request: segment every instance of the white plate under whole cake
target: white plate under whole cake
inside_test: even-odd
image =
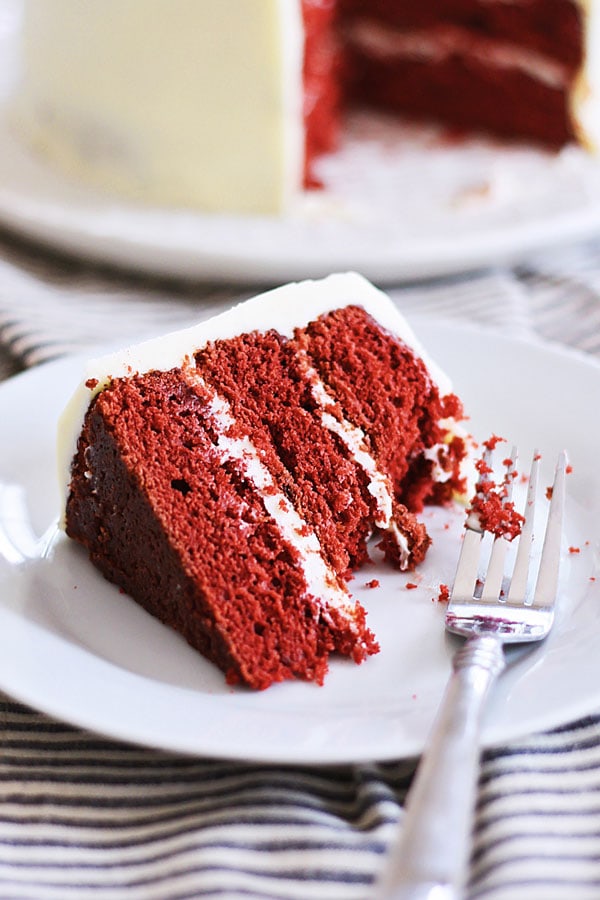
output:
[[[54,447],[57,418],[80,376],[81,360],[66,359],[21,375],[0,386],[0,418],[4,428],[0,451],[0,689],[49,714],[115,738],[185,753],[283,763],[321,764],[413,756],[422,749],[449,672],[456,640],[443,633],[444,605],[438,601],[440,584],[452,581],[464,518],[463,510],[428,510],[424,516],[434,541],[425,563],[416,574],[399,573],[374,563],[358,572],[350,586],[368,609],[369,623],[380,639],[381,653],[360,665],[334,659],[324,687],[298,682],[277,685],[258,693],[225,685],[224,675],[100,576],[79,546],[62,537],[49,561],[27,560],[29,517],[35,531],[42,532],[55,516],[59,502]],[[600,366],[580,355],[543,345],[521,342],[470,327],[416,320],[412,324],[434,358],[447,370],[465,403],[475,437],[483,440],[495,432],[520,445],[524,468],[535,445],[543,451],[542,485],[551,483],[556,453],[566,446],[574,470],[567,480],[568,497],[560,601],[555,629],[545,643],[530,653],[518,651],[493,693],[485,722],[484,739],[486,746],[569,721],[600,708],[600,471],[597,460],[600,426],[590,411],[590,398],[600,397]],[[379,587],[366,587],[377,578]]]
[[[332,271],[358,270],[377,283],[437,276],[495,264],[518,262],[532,251],[588,236],[600,227],[600,162],[574,146],[555,155],[520,145],[512,147],[485,140],[448,141],[434,128],[401,125],[369,113],[352,118],[338,153],[322,160],[318,168],[326,189],[306,193],[294,209],[281,218],[222,216],[140,206],[105,194],[60,174],[44,157],[34,155],[11,125],[8,100],[15,73],[15,37],[18,21],[16,0],[0,0],[0,224],[26,237],[71,254],[145,273],[223,281],[276,282],[323,276]]]

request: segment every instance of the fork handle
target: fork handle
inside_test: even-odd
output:
[[[406,800],[406,809],[398,842],[391,850],[387,866],[374,897],[380,900],[457,900],[462,896],[467,871],[480,756],[480,739],[482,712],[490,688],[505,665],[501,640],[492,635],[470,637],[453,658],[453,669],[425,751]]]

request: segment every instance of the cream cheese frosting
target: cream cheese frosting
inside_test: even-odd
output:
[[[18,128],[38,150],[56,161],[65,171],[109,191],[149,202],[222,211],[279,213],[301,189],[304,163],[303,102],[303,26],[299,0],[104,0],[93,4],[76,0],[26,1],[21,42],[21,77],[11,114]]]

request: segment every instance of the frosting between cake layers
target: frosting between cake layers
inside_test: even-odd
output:
[[[369,452],[364,432],[341,415],[335,416],[336,402],[328,393],[322,381],[306,359],[306,354],[302,352],[306,376],[309,381],[312,395],[321,410],[321,421],[324,427],[338,436],[347,449],[351,457],[364,472],[368,479],[367,491],[374,498],[376,505],[375,525],[380,529],[388,532],[393,536],[398,548],[400,569],[406,568],[410,557],[410,550],[406,538],[398,529],[393,519],[393,493],[389,478],[379,469],[373,455]]]
[[[280,489],[272,475],[260,459],[258,452],[248,437],[233,437],[228,433],[236,424],[226,400],[214,393],[209,409],[209,414],[215,423],[218,434],[216,446],[224,461],[235,461],[260,493],[265,509],[275,522],[283,538],[294,546],[300,557],[308,591],[314,598],[342,611],[352,620],[355,604],[333,570],[325,563],[317,535]],[[209,389],[206,382],[191,365],[182,369],[185,380],[190,387],[200,386],[205,390]]]
[[[448,378],[430,359],[407,322],[394,305],[390,298],[357,273],[341,273],[320,280],[292,283],[257,296],[203,323],[156,338],[89,362],[84,371],[83,378],[61,417],[58,432],[57,458],[64,505],[70,480],[70,468],[85,415],[93,397],[113,380],[154,370],[164,371],[189,364],[192,354],[210,342],[232,338],[244,333],[274,329],[286,337],[292,337],[295,328],[304,326],[321,315],[347,305],[360,305],[384,328],[401,339],[424,361],[430,376],[437,386],[442,396],[451,392],[451,384]]]
[[[569,73],[565,65],[529,48],[474,35],[471,31],[453,26],[444,26],[429,30],[409,31],[393,31],[373,21],[364,21],[356,23],[346,30],[352,43],[360,47],[362,51],[378,58],[393,60],[411,58],[429,62],[439,63],[454,55],[458,55],[479,60],[484,66],[500,69],[515,69],[552,87],[562,88],[568,81]]]

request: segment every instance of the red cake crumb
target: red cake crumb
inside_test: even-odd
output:
[[[426,530],[424,524],[418,521],[413,513],[409,512],[402,504],[394,504],[394,520],[400,528],[403,533],[409,548],[410,556],[408,562],[403,561],[398,543],[391,533],[385,532],[377,545],[383,552],[385,560],[398,568],[404,569],[408,568],[413,569],[422,562],[431,543],[431,539]]]
[[[413,590],[418,588],[418,584],[414,582],[407,582],[404,587],[408,590]]]
[[[370,589],[372,589],[376,588],[380,586],[380,583],[378,579],[373,579],[369,581],[368,581],[365,586]]]
[[[438,602],[444,603],[448,603],[450,599],[450,591],[448,585],[444,584],[440,584],[439,593],[437,598]]]
[[[574,546],[570,546],[569,549],[569,553],[572,554],[578,554],[581,552],[579,547]]]
[[[505,442],[505,438],[494,434],[492,436],[483,442],[483,446],[488,450],[493,451],[499,443]]]

